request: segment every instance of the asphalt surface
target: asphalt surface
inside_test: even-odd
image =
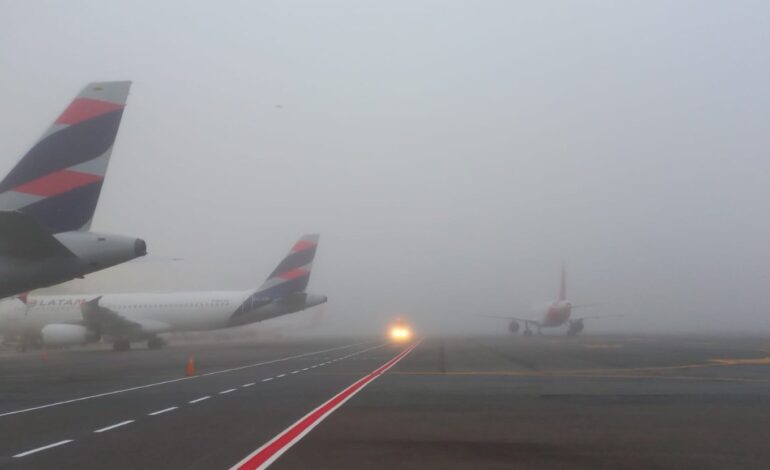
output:
[[[391,369],[346,402],[277,459],[271,469],[318,468],[769,468],[770,456],[766,433],[770,428],[770,338],[668,337],[534,337],[428,337]],[[406,346],[388,344],[377,338],[335,338],[251,343],[175,344],[159,352],[140,349],[125,353],[93,348],[76,350],[0,354],[0,468],[187,468],[198,469],[229,468],[317,407],[396,356]],[[194,357],[196,376],[184,377],[188,357]]]

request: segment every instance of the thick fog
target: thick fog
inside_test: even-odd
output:
[[[527,316],[530,306],[557,297],[560,260],[569,268],[568,296],[573,302],[600,304],[576,315],[622,314],[626,317],[587,323],[586,331],[743,331],[770,330],[767,292],[770,287],[770,87],[770,5],[760,1],[517,2],[203,1],[4,1],[0,1],[0,92],[2,96],[2,174],[9,170],[87,81],[132,79],[133,85],[92,230],[145,237],[153,258],[105,271],[55,289],[86,292],[246,289],[258,286],[302,232],[322,233],[309,291],[330,296],[323,310],[322,330],[379,334],[383,324],[397,314],[413,320],[422,332],[504,332],[506,323],[474,314]],[[294,314],[306,321],[314,312]]]

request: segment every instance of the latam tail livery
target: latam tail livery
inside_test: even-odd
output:
[[[539,335],[542,328],[552,328],[567,325],[567,336],[573,336],[583,331],[584,327],[584,320],[590,319],[620,316],[618,315],[605,315],[577,318],[571,318],[572,310],[574,309],[587,307],[590,305],[577,305],[567,300],[566,271],[564,263],[562,263],[561,270],[561,279],[558,299],[549,303],[542,312],[538,312],[533,318],[525,318],[509,316],[481,315],[488,317],[510,320],[509,329],[510,333],[517,333],[520,328],[520,322],[525,324],[523,334],[530,337],[533,333],[532,328],[535,328]]]
[[[146,254],[146,244],[142,239],[89,232],[130,87],[130,81],[91,83],[84,88],[39,140],[0,183],[0,298],[56,284],[125,262]]]
[[[147,341],[149,347],[155,349],[164,346],[164,341],[157,335],[166,332],[214,330],[253,323],[303,310],[327,302],[326,296],[306,293],[319,238],[317,234],[303,236],[258,289],[247,291],[223,291],[172,293],[99,294],[89,295],[39,296],[9,299],[0,302],[0,334],[6,337],[13,336],[22,337],[22,345],[40,343],[50,346],[78,345],[101,340],[112,342],[115,350],[128,350],[132,342]]]

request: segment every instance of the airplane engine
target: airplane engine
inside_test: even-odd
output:
[[[582,319],[578,319],[580,320],[574,320],[569,323],[569,328],[567,333],[570,337],[571,336],[575,335],[583,331],[584,327],[584,324]]]
[[[508,328],[510,333],[516,333],[519,331],[520,327],[520,325],[518,321],[514,320],[509,324],[509,326]]]
[[[42,333],[43,343],[47,346],[68,346],[81,345],[87,342],[95,339],[86,327],[80,325],[62,324],[49,324],[42,328],[41,333]]]

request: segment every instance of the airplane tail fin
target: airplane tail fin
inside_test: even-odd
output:
[[[559,301],[565,301],[566,299],[566,269],[565,264],[562,260],[561,269],[561,278],[559,296]]]
[[[327,301],[325,296],[315,296],[303,293],[308,284],[319,239],[319,234],[308,234],[301,237],[293,246],[289,253],[279,264],[268,277],[266,281],[254,292],[250,294],[234,312],[231,319],[232,325],[237,325],[265,319],[303,309]],[[249,317],[249,313],[273,303],[287,300],[291,302],[300,301],[293,309],[268,312],[265,316],[255,319]]]
[[[305,234],[293,246],[289,253],[283,259],[259,288],[257,294],[263,298],[281,298],[293,293],[302,292],[306,289],[311,275],[312,265],[316,252],[319,240],[319,234]]]
[[[127,81],[89,83],[56,120],[45,133],[0,183],[0,210],[16,210],[27,214],[53,233],[88,230],[94,214],[121,119],[131,83]]]

